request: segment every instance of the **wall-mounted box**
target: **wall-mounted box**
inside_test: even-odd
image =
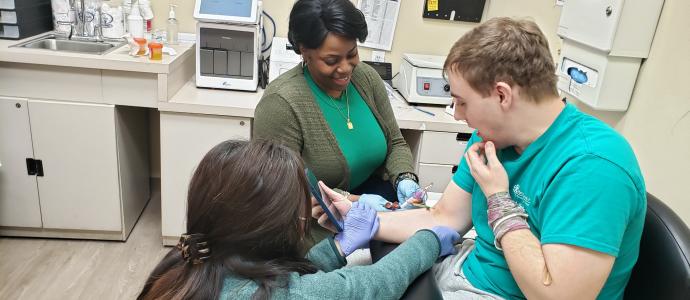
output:
[[[621,111],[627,110],[642,59],[648,56],[652,41],[664,0],[579,0],[577,1],[566,1],[563,7],[557,34],[564,39],[557,72],[559,89],[568,95],[598,110]]]

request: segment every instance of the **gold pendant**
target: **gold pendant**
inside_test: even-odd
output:
[[[347,124],[348,129],[351,130],[353,129],[353,125],[351,121],[348,121]]]

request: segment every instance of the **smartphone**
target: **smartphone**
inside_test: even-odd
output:
[[[333,210],[330,209],[332,203],[327,197],[323,197],[321,190],[318,185],[318,180],[311,171],[307,168],[305,171],[310,191],[313,196],[319,203],[331,222],[336,228],[338,232],[343,232],[343,224],[342,217],[337,210],[333,206]]]

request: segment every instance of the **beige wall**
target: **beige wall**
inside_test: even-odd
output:
[[[476,23],[443,21],[422,18],[423,0],[403,0],[401,4],[399,17],[391,52],[386,52],[386,61],[392,63],[396,73],[403,53],[407,52],[442,55],[446,55],[448,50],[461,35],[473,27]],[[528,17],[534,20],[543,28],[549,39],[550,45],[561,45],[555,32],[561,8],[554,6],[554,0],[524,1],[498,0],[488,0],[486,8],[484,18],[497,16]],[[165,22],[167,18],[168,3],[178,4],[177,13],[180,25],[179,32],[195,32],[195,22],[192,16],[195,0],[152,0],[154,13],[160,18],[155,19],[153,24],[154,28],[165,28]],[[288,19],[290,10],[294,1],[288,0],[263,0],[264,10],[274,18],[277,24],[277,36],[287,36]],[[361,60],[371,60],[371,49],[360,47],[360,56]],[[557,47],[552,47],[552,52],[557,58]],[[266,21],[266,27],[270,27],[270,22]]]
[[[643,64],[633,95],[629,110],[624,113],[597,112],[580,105],[581,109],[600,118],[618,130],[629,140],[637,155],[645,177],[648,190],[664,201],[690,225],[690,199],[687,188],[690,183],[690,95],[683,86],[690,83],[690,33],[690,18],[684,15],[690,10],[690,0],[666,0],[649,57]],[[386,61],[393,63],[396,72],[403,52],[412,52],[445,55],[455,40],[476,24],[470,23],[421,19],[423,1],[402,0],[392,51],[386,53]],[[560,41],[555,34],[561,9],[554,6],[554,0],[526,1],[488,0],[484,19],[497,16],[528,17],[536,21],[548,37],[553,55],[557,57]],[[195,22],[192,16],[194,0],[153,0],[153,9],[158,17],[154,22],[155,28],[164,28],[169,2],[177,4],[181,32],[194,32]],[[275,18],[278,26],[277,36],[286,36],[289,11],[293,1],[287,0],[264,0],[264,9]],[[361,48],[361,59],[370,60],[371,52],[368,48]]]

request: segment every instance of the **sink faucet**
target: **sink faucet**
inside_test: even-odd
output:
[[[88,40],[102,42],[103,38],[102,29],[112,27],[113,17],[106,13],[102,13],[100,5],[98,6],[95,13],[86,10],[84,0],[69,0],[70,9],[68,14],[69,18],[69,21],[58,21],[57,23],[61,25],[70,25],[70,32],[67,39],[84,40]],[[93,22],[93,34],[90,34],[88,24]]]

